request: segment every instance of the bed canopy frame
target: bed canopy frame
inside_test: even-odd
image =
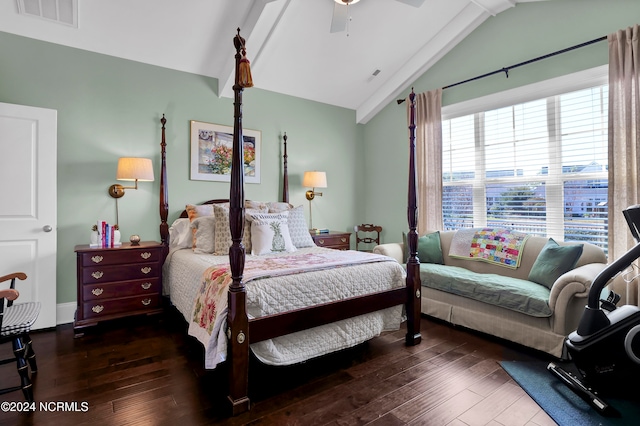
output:
[[[245,41],[238,32],[234,39],[235,55],[234,114],[231,178],[229,199],[230,207],[230,229],[233,243],[229,250],[229,260],[232,279],[228,295],[227,335],[228,341],[227,357],[228,371],[228,398],[233,416],[249,410],[250,404],[248,394],[249,344],[402,304],[406,306],[407,328],[405,343],[410,346],[419,344],[421,340],[420,327],[420,296],[421,288],[417,250],[417,201],[416,190],[417,174],[415,166],[415,95],[412,91],[409,97],[410,109],[409,142],[410,146],[408,198],[407,212],[409,228],[407,237],[408,253],[406,285],[403,287],[268,316],[249,319],[246,310],[246,290],[243,281],[245,258],[245,249],[242,243],[244,224],[244,188],[242,106],[242,96],[244,88],[239,82],[239,72],[244,55]],[[166,120],[163,114],[162,120],[160,199],[160,228],[161,240],[168,252],[169,237],[168,214],[168,196],[165,131]],[[287,139],[286,133],[283,137],[284,143],[283,185],[282,202],[288,202],[288,186],[286,145]],[[211,200],[206,203],[224,202],[228,200]]]

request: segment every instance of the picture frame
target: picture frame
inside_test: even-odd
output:
[[[190,139],[191,153],[190,180],[196,180],[230,182],[231,156],[233,141],[233,127],[191,120],[190,125]],[[244,157],[244,183],[260,183],[261,137],[261,132],[256,130],[243,129]]]

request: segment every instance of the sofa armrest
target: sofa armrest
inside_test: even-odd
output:
[[[575,330],[583,312],[591,285],[596,276],[607,266],[603,263],[590,263],[574,269],[564,274],[557,279],[551,288],[549,300],[549,306],[553,312],[553,321],[552,328],[557,334],[566,335]]]
[[[403,258],[403,243],[386,243],[373,247],[373,253],[385,255],[396,259],[401,265],[407,262]]]

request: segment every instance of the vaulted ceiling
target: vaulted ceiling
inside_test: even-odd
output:
[[[219,96],[232,97],[234,50],[232,40],[238,26],[246,41],[255,87],[355,110],[357,123],[365,123],[404,90],[459,42],[487,19],[527,0],[363,0],[349,6],[347,28],[343,31],[331,32],[332,16],[337,5],[333,0],[13,0],[0,2],[0,31],[177,70],[213,77],[219,80]],[[57,18],[64,21],[76,7],[75,26],[32,15],[38,7],[46,16],[56,18],[56,5],[59,9]],[[422,4],[418,7],[406,3]]]

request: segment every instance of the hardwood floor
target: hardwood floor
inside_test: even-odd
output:
[[[536,404],[501,368],[497,361],[544,356],[426,318],[422,319],[422,344],[405,348],[403,331],[388,333],[347,351],[289,367],[269,367],[256,363],[252,364],[250,384],[252,403],[251,412],[230,418],[225,413],[224,370],[205,371],[202,367],[202,350],[200,345],[186,335],[186,324],[171,313],[149,317],[139,317],[97,326],[86,333],[84,337],[75,339],[71,325],[58,326],[56,330],[32,333],[39,369],[33,386],[37,404],[44,401],[51,412],[38,407],[34,413],[0,413],[0,425],[176,425],[185,426],[211,424],[252,425],[441,425],[542,426],[555,424]],[[0,367],[3,387],[19,381],[14,363]],[[0,401],[22,401],[22,392],[0,395]],[[76,412],[58,408],[51,402],[78,403]],[[4,345],[1,355],[9,355],[10,348]]]

